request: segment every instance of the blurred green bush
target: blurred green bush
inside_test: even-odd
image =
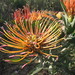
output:
[[[12,18],[12,14],[14,11],[15,10],[19,8],[22,8],[24,5],[29,4],[30,8],[34,10],[34,9],[39,10],[48,10],[57,11],[61,11],[62,10],[60,5],[59,0],[0,0],[0,14],[3,20],[8,21]]]
[[[62,8],[61,8],[59,0],[0,0],[0,26],[2,26],[4,22],[5,21],[9,21],[10,20],[11,22],[12,18],[12,14],[14,11],[15,10],[18,8],[22,8],[24,5],[29,4],[29,5],[32,10],[36,9],[34,10],[47,10],[58,11],[62,11]],[[52,61],[52,69],[50,71],[51,74],[54,75],[75,75],[75,71],[74,73],[75,67],[75,46],[74,48],[75,44],[75,41],[74,43],[75,39],[75,38],[70,39],[72,40],[67,40],[67,42],[65,42],[65,44],[64,48],[57,50],[60,52],[56,52],[58,51],[56,50],[51,51],[55,54],[59,53],[58,54],[59,56],[59,60],[58,61],[54,63]]]

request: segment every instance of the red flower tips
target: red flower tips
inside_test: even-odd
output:
[[[10,63],[12,61],[8,60],[3,60],[6,62]]]
[[[19,9],[15,11],[13,15],[14,15],[14,20],[18,23],[22,21],[22,20],[29,19],[30,15],[30,10],[28,6],[25,7],[25,5],[23,9]]]

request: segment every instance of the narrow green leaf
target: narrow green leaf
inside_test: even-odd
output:
[[[33,75],[39,72],[44,68],[42,66],[41,68],[37,68],[31,75]]]

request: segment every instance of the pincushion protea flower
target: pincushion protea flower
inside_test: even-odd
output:
[[[0,46],[0,51],[5,53],[14,54],[8,57],[10,58],[5,60],[7,62],[19,62],[25,60],[25,64],[21,67],[23,67],[32,62],[35,58],[36,57],[38,57],[40,55],[44,57],[52,56],[57,58],[59,56],[55,55],[49,54],[49,50],[55,49],[61,47],[61,45],[58,46],[57,44],[61,41],[63,40],[63,38],[59,39],[58,38],[61,34],[61,28],[60,23],[56,20],[55,19],[52,23],[52,21],[49,15],[48,15],[43,12],[40,13],[36,12],[24,12],[20,11],[26,15],[21,14],[20,16],[20,12],[17,12],[16,10],[17,18],[15,14],[15,24],[13,25],[9,25],[7,22],[6,25],[8,29],[9,30],[4,30],[6,29],[2,28],[3,32],[0,32],[8,39],[5,39],[1,37],[0,38],[1,39],[0,44],[2,44],[2,46]],[[6,47],[9,47],[17,49],[15,50],[7,50]],[[35,14],[37,15],[34,15]]]
[[[64,11],[62,15],[62,20],[65,26],[65,27],[64,31],[66,35],[73,33],[75,29],[74,30],[75,24],[75,0],[60,0],[60,2]]]
[[[75,15],[75,0],[61,0],[62,4],[63,6],[64,4],[63,8],[68,17],[68,21],[71,22],[72,22]]]
[[[75,15],[75,0],[61,0],[64,4],[65,5],[65,9],[69,16],[70,15]]]

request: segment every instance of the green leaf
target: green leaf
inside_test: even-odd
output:
[[[65,7],[63,2],[60,0],[60,3],[64,12],[66,13],[65,9],[67,8]]]
[[[68,21],[67,17],[68,19],[67,14],[66,14],[62,16],[63,20],[64,20],[65,26],[69,27],[67,26],[68,24],[67,25]]]
[[[31,75],[33,75],[39,72],[44,68],[42,66],[41,68],[37,68]]]
[[[75,23],[75,17],[74,15],[73,21],[71,23],[71,27],[74,27]]]

